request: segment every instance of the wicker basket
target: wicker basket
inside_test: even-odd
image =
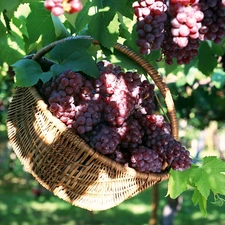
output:
[[[60,120],[53,116],[35,87],[28,87],[26,88],[16,88],[16,90],[9,108],[7,120],[7,127],[9,140],[18,158],[28,172],[32,174],[41,185],[62,199],[76,206],[90,210],[105,210],[111,208],[136,195],[147,188],[167,179],[169,176],[168,172],[156,173],[144,173],[138,172],[134,169],[122,165],[102,155],[94,150],[77,135],[66,127]],[[160,74],[143,58],[126,47],[117,43],[114,48],[136,61],[152,78],[164,97],[170,119],[173,136],[177,139],[178,131],[177,120],[173,101],[169,89],[163,81]],[[43,55],[59,43],[65,41],[76,38],[86,38],[84,37],[71,37],[53,43],[46,47],[34,55],[33,59],[36,60],[44,59]]]

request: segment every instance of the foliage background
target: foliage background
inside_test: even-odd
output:
[[[1,0],[0,3],[0,107],[0,129],[5,129],[6,114],[8,105],[13,93],[15,82],[15,77],[11,66],[27,55],[33,54],[45,46],[57,40],[74,35],[89,35],[100,42],[102,50],[108,59],[113,63],[120,65],[126,69],[139,68],[128,59],[114,50],[113,47],[117,42],[125,45],[138,52],[135,42],[136,38],[135,25],[136,21],[133,15],[132,4],[135,0],[86,0],[82,1],[84,5],[83,9],[80,13],[71,15],[65,14],[59,17],[54,16],[44,8],[43,1],[33,0],[11,0],[9,5],[8,0]],[[199,55],[188,65],[177,65],[175,61],[173,65],[166,65],[164,60],[157,60],[161,58],[160,51],[154,51],[148,56],[144,56],[162,75],[168,84],[175,102],[178,118],[187,120],[189,125],[193,126],[197,129],[202,130],[209,125],[210,121],[217,121],[220,129],[224,126],[225,98],[225,79],[224,64],[225,42],[224,39],[221,45],[217,45],[209,41],[201,42],[199,50]],[[91,50],[96,53],[96,48]],[[51,57],[48,53],[46,57]]]

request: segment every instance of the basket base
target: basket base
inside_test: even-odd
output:
[[[14,96],[9,108],[7,122],[8,137],[15,153],[28,172],[32,174],[40,184],[60,198],[76,206],[89,210],[105,210],[111,208],[136,195],[152,185],[168,179],[169,175],[167,172],[159,174],[151,173],[147,174],[138,172],[131,168],[119,164],[95,151],[83,141],[80,137],[76,135],[70,130],[59,120],[53,116],[35,88],[17,88]]]

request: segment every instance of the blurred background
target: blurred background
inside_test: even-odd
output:
[[[11,0],[9,5],[8,1],[0,0],[0,225],[110,225],[203,225],[225,225],[225,212],[224,199],[215,199],[213,194],[210,195],[207,208],[208,216],[204,218],[198,207],[193,205],[191,198],[193,193],[191,189],[185,192],[176,199],[172,200],[166,196],[167,192],[167,180],[148,189],[134,197],[109,210],[97,212],[91,212],[71,205],[55,196],[40,186],[32,176],[26,172],[14,153],[8,141],[6,126],[7,111],[14,92],[14,84],[15,78],[11,65],[26,55],[32,54],[53,41],[66,37],[79,34],[97,36],[100,43],[104,43],[104,47],[112,48],[117,41],[123,41],[131,49],[139,51],[135,43],[137,37],[136,26],[131,5],[134,0],[125,1],[115,0],[110,2],[118,2],[129,3],[123,8],[120,4],[114,4],[113,11],[108,7],[104,7],[96,1],[83,0],[89,4],[96,3],[91,9],[95,11],[98,7],[99,13],[89,15],[87,10],[77,15],[66,14],[59,18],[52,15],[44,7],[42,0]],[[174,100],[179,121],[179,139],[190,152],[194,163],[208,155],[214,155],[225,161],[225,63],[225,43],[224,38],[219,45],[211,41],[205,41],[199,44],[199,55],[192,60],[189,65],[179,65],[174,61],[174,65],[167,65],[161,56],[160,50],[154,51],[145,58],[153,64],[163,76],[171,91]],[[125,69],[136,68],[127,58],[114,54],[111,58],[111,62],[123,65]],[[98,21],[102,21],[102,13],[112,25],[103,30],[101,22],[94,24],[92,16]],[[111,18],[112,12],[115,14],[115,19]],[[89,29],[85,21],[91,24]]]

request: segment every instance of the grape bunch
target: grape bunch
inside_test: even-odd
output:
[[[83,7],[82,2],[81,4],[80,0],[45,0],[44,4],[45,8],[51,12],[55,16],[59,16],[65,12],[69,13],[70,14],[81,11]]]
[[[137,19],[138,20],[136,29],[137,31],[138,38],[136,42],[137,46],[141,47],[140,48],[140,53],[143,54],[150,54],[151,50],[152,49],[157,51],[160,47],[164,38],[164,22],[167,18],[167,16],[165,12],[167,9],[167,7],[163,0],[156,1],[154,0],[141,0],[140,2],[138,1],[134,2],[132,6],[134,10],[134,14],[136,15]]]
[[[93,149],[115,161],[124,165],[134,168],[138,171],[147,173],[152,172],[159,172],[172,168],[178,170],[183,170],[189,168],[191,164],[191,159],[187,150],[177,141],[172,136],[169,123],[165,122],[163,115],[155,115],[154,85],[150,83],[136,72],[129,71],[125,72],[118,66],[112,64],[105,60],[97,63],[99,71],[99,77],[96,79],[80,72],[76,72],[69,70],[64,71],[47,82],[41,85],[39,89],[40,93],[48,104],[52,114],[62,121],[68,128],[72,130],[90,145]]]
[[[198,49],[200,41],[207,40],[213,41],[217,44],[221,44],[222,40],[225,36],[225,0],[215,0],[212,1],[208,0],[170,0],[166,1],[156,0],[141,0],[133,2],[133,10],[137,20],[136,28],[137,36],[136,44],[139,48],[140,53],[148,55],[153,50],[161,49],[163,57],[164,57],[167,64],[173,64],[173,59],[175,58],[178,64],[189,64],[192,59],[198,54]]]
[[[201,4],[201,9],[204,15],[204,18],[202,22],[202,26],[201,26],[199,31],[200,33],[200,40],[209,40],[213,41],[217,44],[221,44],[222,42],[222,38],[224,38],[225,36],[225,1],[223,0],[222,1],[216,0],[207,1],[205,0],[199,0],[200,6]]]

